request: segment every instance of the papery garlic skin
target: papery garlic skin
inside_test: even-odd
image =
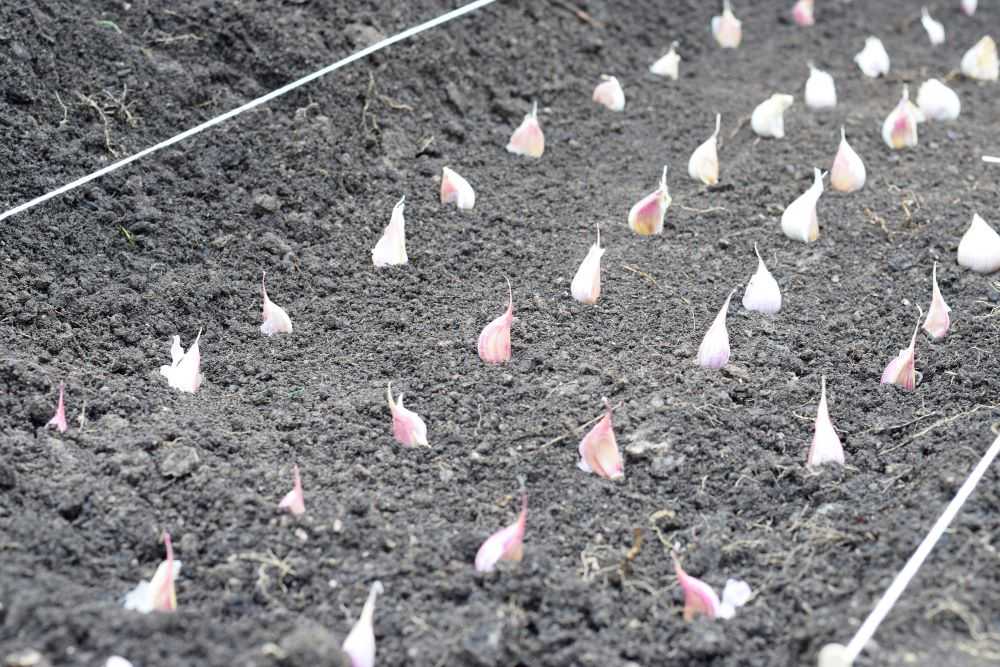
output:
[[[176,610],[177,606],[175,587],[175,580],[179,576],[182,565],[181,561],[175,561],[170,534],[164,531],[163,540],[165,545],[166,559],[159,564],[150,582],[142,581],[131,591],[126,594],[124,602],[125,609],[134,610],[143,613],[149,613],[153,611],[172,612]]]
[[[525,493],[522,497],[522,508],[516,521],[512,524],[494,533],[482,544],[475,557],[475,568],[478,572],[485,573],[493,571],[500,560],[516,562],[522,561],[523,555],[523,541],[526,530],[527,506],[527,497]]]
[[[577,464],[579,469],[587,473],[594,473],[601,477],[612,480],[624,479],[624,464],[614,435],[611,406],[607,404],[606,413],[581,441],[578,448],[580,459]]]
[[[712,33],[721,48],[736,48],[740,45],[742,35],[741,22],[733,15],[729,0],[724,0],[723,11],[721,15],[713,17],[711,24]]]
[[[601,258],[606,250],[600,247],[600,230],[598,226],[597,235],[597,240],[590,248],[586,256],[580,265],[571,283],[571,293],[574,299],[585,304],[593,304],[597,302],[601,291]]]
[[[792,12],[793,19],[798,26],[807,27],[814,25],[814,0],[798,0],[793,7]]]
[[[672,201],[666,182],[668,167],[664,166],[659,188],[642,199],[631,208],[628,215],[628,225],[637,234],[645,236],[658,234],[662,233],[665,214]]]
[[[293,470],[293,489],[285,495],[279,504],[279,509],[287,509],[292,515],[297,516],[305,514],[304,495],[298,465],[294,465]]]
[[[985,36],[963,55],[960,66],[963,74],[967,77],[978,80],[989,81],[997,81],[1000,74],[1000,61],[998,61],[998,55],[996,43],[991,36]]]
[[[617,78],[612,76],[602,76],[602,82],[597,85],[593,92],[592,98],[594,102],[602,105],[612,111],[619,112],[623,111],[625,107],[625,96],[621,85]]]
[[[975,272],[985,274],[992,273],[1000,269],[1000,236],[979,214],[974,214],[971,224],[961,239],[957,251],[957,258],[958,264]]]
[[[854,60],[865,75],[871,78],[875,78],[888,73],[890,68],[890,62],[889,57],[881,41],[877,37],[869,36],[866,40],[865,45],[862,51],[855,55]]]
[[[470,210],[474,208],[476,197],[474,190],[467,180],[446,165],[442,171],[440,198],[442,204],[455,203],[458,210]]]
[[[815,110],[830,109],[836,107],[837,97],[834,79],[828,72],[816,68],[812,63],[807,63],[811,73],[806,81],[804,99],[808,108]]]
[[[722,307],[704,337],[699,347],[697,358],[698,363],[701,367],[711,369],[720,369],[728,363],[730,356],[730,347],[726,319],[731,299],[737,289],[733,289],[729,294]]]
[[[65,413],[64,390],[64,383],[61,382],[59,388],[59,396],[56,410],[52,418],[46,424],[46,428],[55,428],[58,432],[63,433],[67,431],[68,427]]]
[[[825,376],[821,376],[821,395],[817,411],[814,430],[814,436],[807,457],[807,466],[818,466],[827,463],[835,463],[843,465],[845,460],[841,442],[831,422],[829,412],[826,394]]]
[[[383,234],[372,251],[373,265],[379,268],[392,265],[402,265],[408,262],[406,247],[404,211],[405,205],[405,194],[394,206],[389,224],[385,228]]]
[[[279,333],[292,333],[293,329],[291,320],[287,313],[284,309],[270,301],[267,294],[265,285],[266,271],[262,273],[261,290],[262,288],[262,316],[263,322],[259,330],[265,335],[270,336]]]
[[[477,341],[477,350],[480,357],[485,362],[494,364],[505,363],[511,359],[511,329],[513,321],[512,288],[509,279],[507,279],[509,294],[509,302],[507,310],[484,327]]]
[[[721,114],[716,114],[715,130],[709,138],[695,149],[689,160],[688,171],[690,177],[707,185],[714,185],[718,183],[719,177],[719,165],[717,149],[717,141],[721,125]]]
[[[774,94],[755,108],[751,117],[751,126],[754,132],[759,136],[767,138],[784,138],[783,114],[794,102],[794,96],[783,94]]]
[[[909,101],[908,86],[904,85],[901,100],[885,119],[882,129],[882,136],[886,145],[896,151],[904,148],[915,147],[918,143],[918,134],[917,129],[918,121],[922,119],[915,112],[916,107]]]
[[[945,31],[943,25],[938,21],[931,17],[926,7],[923,7],[921,11],[922,15],[921,22],[927,33],[930,41],[932,45],[936,46],[945,42]]]
[[[538,107],[535,101],[530,113],[525,116],[522,122],[512,135],[506,148],[507,152],[539,159],[543,155],[545,146],[544,135],[537,116]]]
[[[972,16],[976,11],[978,3],[978,0],[961,0],[960,6],[962,11],[968,16]]]
[[[384,592],[382,584],[376,580],[372,586],[360,616],[342,645],[342,650],[351,658],[351,667],[375,667],[376,647],[373,625],[376,597]]]
[[[744,581],[728,578],[721,596],[721,600],[718,609],[717,618],[728,619],[733,617],[737,608],[745,605],[751,599],[753,594],[749,585]]]
[[[778,313],[781,309],[782,299],[780,289],[777,282],[766,266],[755,243],[754,249],[758,260],[758,266],[756,271],[750,279],[744,291],[742,299],[742,304],[745,309],[771,315]]]
[[[186,352],[184,352],[178,335],[174,336],[171,348],[172,364],[160,366],[160,373],[166,377],[170,387],[189,393],[195,393],[200,388],[203,378],[200,372],[200,340],[201,330],[199,329],[198,335]]]
[[[948,121],[957,119],[961,111],[961,102],[956,92],[937,79],[929,79],[920,86],[917,97],[917,105],[925,117],[930,120]]]
[[[818,219],[816,209],[817,203],[824,190],[823,181],[824,173],[814,167],[814,184],[785,208],[781,218],[781,227],[783,232],[788,238],[808,243],[816,240],[819,234]]]
[[[416,413],[404,407],[402,392],[395,401],[392,395],[390,382],[388,386],[386,395],[393,422],[393,436],[401,444],[407,447],[413,447],[418,446],[429,447],[427,436],[427,428],[423,419]]]
[[[679,42],[673,42],[669,51],[650,66],[649,71],[653,74],[671,79],[672,80],[677,80],[679,76],[679,64],[682,58],[675,52]]]
[[[831,170],[831,188],[837,191],[848,193],[860,190],[864,187],[866,180],[866,169],[862,160],[846,140],[845,129],[842,125],[841,132],[842,137]]]
[[[122,657],[118,656],[110,656],[103,667],[133,667],[132,663],[126,659]]]
[[[908,391],[912,391],[915,387],[916,382],[915,363],[915,348],[916,336],[919,329],[919,320],[915,327],[909,348],[899,350],[897,356],[890,361],[884,370],[880,380],[880,384],[895,384]]]
[[[932,277],[932,298],[925,321],[922,328],[933,338],[938,340],[946,335],[950,327],[950,308],[944,300],[939,288],[936,276],[936,270],[937,262],[933,264]]]

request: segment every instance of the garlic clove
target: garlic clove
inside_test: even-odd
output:
[[[780,312],[782,301],[781,292],[776,280],[767,268],[755,244],[754,249],[758,259],[758,268],[749,281],[742,297],[742,304],[745,309],[771,315]]]
[[[915,342],[920,323],[918,319],[909,347],[898,351],[898,355],[888,363],[881,377],[880,384],[895,384],[908,391],[912,391],[915,387],[916,382],[915,363]]]
[[[922,328],[934,339],[940,339],[946,335],[950,327],[950,308],[944,300],[939,288],[936,276],[936,270],[937,262],[933,264],[932,277],[932,300],[927,315]]]
[[[593,92],[593,101],[604,106],[610,110],[618,112],[623,111],[625,107],[625,96],[621,85],[617,78],[612,76],[602,76],[602,82],[597,85]]]
[[[601,291],[601,258],[606,249],[600,247],[600,231],[598,226],[597,233],[597,240],[590,248],[586,256],[580,265],[571,283],[571,293],[574,299],[585,304],[593,304],[597,302]]]
[[[405,206],[405,194],[395,205],[392,212],[390,221],[386,227],[381,237],[372,251],[373,262],[375,267],[382,267],[392,265],[402,265],[408,262],[406,247],[404,210]]]
[[[429,447],[427,436],[427,428],[423,419],[416,413],[404,407],[402,392],[394,402],[390,382],[387,388],[387,401],[391,412],[393,423],[393,435],[398,442],[407,447],[421,446]]]
[[[669,51],[650,66],[649,71],[656,75],[665,77],[673,80],[677,80],[679,76],[679,64],[682,59],[676,52],[678,41],[672,43]]]
[[[967,77],[974,79],[988,81],[997,81],[1000,74],[1000,62],[998,62],[998,55],[996,43],[991,36],[985,36],[963,55],[960,66],[962,73]]]
[[[484,327],[477,341],[477,350],[480,357],[484,362],[497,364],[509,361],[511,357],[511,329],[513,321],[512,290],[510,280],[506,278],[509,291],[509,302],[507,310]]]
[[[142,581],[131,591],[125,595],[124,605],[126,609],[147,613],[154,611],[171,612],[176,611],[177,605],[175,586],[175,581],[181,571],[182,562],[174,560],[171,538],[169,532],[164,532],[163,537],[166,553],[166,559],[159,564],[152,579],[148,582]]]
[[[475,569],[479,572],[492,572],[500,560],[519,562],[523,556],[523,541],[526,529],[527,506],[527,494],[522,494],[522,507],[517,519],[514,523],[492,534],[481,546],[476,555],[475,562]]]
[[[179,336],[174,336],[171,349],[172,365],[160,366],[160,373],[166,377],[170,387],[189,393],[195,393],[200,387],[204,377],[200,374],[200,340],[201,330],[199,329],[198,336],[185,353],[181,347]]]
[[[845,460],[841,442],[833,426],[830,418],[826,394],[825,376],[821,376],[821,396],[817,411],[814,430],[814,436],[807,457],[807,466],[817,466],[827,463],[835,463],[843,465]]]
[[[507,151],[517,155],[539,158],[543,155],[545,146],[544,137],[537,115],[538,107],[537,102],[535,102],[530,113],[525,116],[522,122],[512,135],[506,148]]]
[[[382,584],[376,580],[372,586],[359,618],[342,644],[342,650],[351,658],[351,667],[375,667],[376,645],[373,626],[376,597],[384,592]]]
[[[971,224],[960,241],[957,252],[957,260],[959,265],[978,273],[987,274],[997,271],[1000,267],[1000,236],[979,214],[974,214]]]
[[[794,102],[794,96],[783,94],[774,94],[755,108],[751,117],[751,127],[758,136],[769,138],[784,138],[783,114]]]
[[[808,108],[818,110],[834,108],[837,102],[835,83],[833,77],[827,72],[814,67],[812,63],[807,63],[811,73],[806,81],[804,99]]]
[[[267,336],[271,336],[277,333],[291,333],[293,329],[291,320],[287,313],[284,309],[270,301],[267,294],[265,284],[266,272],[263,272],[261,285],[262,291],[262,313],[263,323],[260,328],[260,331]]]
[[[742,36],[741,23],[733,14],[729,0],[724,0],[723,7],[723,11],[721,15],[713,17],[711,24],[712,33],[719,45],[723,48],[736,48],[740,45]]]
[[[838,191],[848,193],[858,191],[864,187],[866,180],[866,169],[864,163],[847,141],[844,126],[841,130],[842,138],[831,169],[831,188]]]
[[[785,208],[781,218],[781,227],[783,232],[788,238],[808,243],[816,240],[819,234],[818,219],[816,209],[817,203],[824,190],[823,185],[823,173],[818,168],[814,168],[814,184]]]
[[[975,13],[978,4],[978,0],[961,0],[960,7],[961,5],[961,9],[966,15],[971,16]]]
[[[726,325],[726,319],[731,299],[737,289],[733,289],[729,294],[722,307],[706,333],[699,347],[697,358],[698,364],[704,368],[715,369],[721,368],[728,363],[730,356],[729,334]]]
[[[61,382],[59,388],[59,396],[56,410],[53,417],[46,424],[46,428],[50,428],[54,427],[58,432],[62,433],[66,432],[68,428],[65,411],[64,394],[64,383]]]
[[[904,85],[901,99],[894,109],[885,119],[882,129],[882,137],[887,146],[895,150],[916,146],[918,142],[917,125],[922,116],[918,116],[915,112],[916,107],[909,101],[908,86]]]
[[[662,233],[665,214],[672,200],[666,182],[668,167],[664,166],[659,188],[642,199],[631,208],[628,215],[628,225],[636,233],[643,236]]]
[[[455,203],[458,210],[470,210],[475,206],[476,196],[474,190],[467,180],[446,165],[442,171],[440,198],[442,204]]]
[[[300,476],[299,467],[296,465],[293,466],[293,489],[285,495],[279,504],[279,509],[286,509],[293,515],[298,516],[305,513],[304,494]]]
[[[922,15],[921,22],[927,33],[930,41],[932,45],[939,45],[945,42],[945,31],[943,25],[938,21],[932,18],[929,13],[927,8],[923,7],[921,11]]]
[[[961,102],[956,92],[937,79],[929,79],[920,86],[917,97],[917,105],[925,117],[930,120],[941,120],[945,121],[958,119],[961,111]]]
[[[690,622],[700,614],[709,619],[714,619],[718,616],[721,603],[715,591],[707,584],[701,580],[687,574],[682,568],[676,555],[672,554],[677,579],[684,595],[684,604],[683,617],[686,622]]]
[[[721,115],[717,113],[715,131],[707,140],[697,147],[690,157],[688,167],[689,177],[706,185],[715,185],[719,179],[719,165],[717,149],[717,142],[721,124]]]
[[[814,0],[798,0],[793,7],[792,12],[793,19],[798,26],[807,27],[814,25]]]
[[[624,478],[624,464],[614,435],[611,406],[605,398],[606,413],[581,441],[578,448],[580,459],[577,466],[586,473],[593,473],[607,479],[615,480]]]
[[[877,37],[869,36],[866,40],[865,45],[862,51],[855,55],[854,60],[865,75],[871,78],[875,78],[888,73],[890,68],[890,62],[889,57],[881,41]]]

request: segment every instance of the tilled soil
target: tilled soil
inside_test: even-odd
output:
[[[999,224],[998,170],[979,159],[998,150],[999,88],[953,75],[963,51],[1000,24],[1000,7],[987,1],[971,19],[950,2],[930,7],[949,32],[947,45],[931,49],[913,2],[819,2],[815,28],[791,25],[786,0],[737,4],[745,41],[737,52],[717,49],[707,28],[715,2],[502,2],[361,61],[215,129],[0,224],[0,654],[33,649],[52,665],[99,665],[116,653],[140,666],[332,666],[373,581],[384,583],[375,621],[380,665],[804,665],[829,641],[847,641],[990,442],[998,413],[998,293],[991,278],[958,268],[954,250],[974,211]],[[5,209],[107,164],[452,7],[450,2],[192,2],[29,0],[0,7],[0,153],[6,166],[0,194]],[[878,633],[864,665],[996,665],[1000,619],[999,476],[992,470]],[[869,169],[868,186],[856,195],[825,194],[819,203],[820,239],[806,246],[780,234],[779,214],[833,159],[842,125]],[[730,308],[731,364],[708,372],[693,362],[701,337],[730,290],[745,283],[756,266],[755,242],[781,286],[786,304],[775,318]],[[880,126],[902,89],[946,75],[964,105],[959,122],[922,124],[918,148],[894,154],[881,143]],[[731,620],[684,623],[669,553],[676,548],[689,572],[719,589],[729,576],[749,581],[757,596]],[[916,391],[878,385],[882,367],[909,340],[919,307],[927,309],[933,261],[954,325],[941,342],[918,334]],[[126,612],[121,597],[162,560],[161,531],[171,531],[183,567],[176,614]],[[581,426],[600,414],[602,396],[611,401],[627,478],[615,484],[576,469]],[[531,498],[524,561],[483,577],[471,564],[481,540],[514,519],[522,480]],[[823,374],[848,466],[811,471],[803,465]],[[172,391],[158,373],[175,333],[188,345],[200,329],[205,383],[195,396]],[[638,238],[624,224],[629,206],[654,188],[666,163],[673,200],[662,237]],[[476,335],[506,304],[506,275],[512,281],[515,315],[512,362],[488,367],[475,354]],[[376,271],[369,255],[396,201],[406,194],[409,265]],[[431,449],[404,449],[393,441],[384,394],[388,381],[429,424]],[[604,292],[595,307],[573,302],[568,285],[599,224],[604,246]],[[686,176],[687,157],[711,132],[716,111],[722,113],[721,184],[707,189]],[[746,122],[754,105],[778,91],[796,94],[783,140],[757,140]],[[800,100],[809,59],[835,75],[841,102],[830,114],[809,113]],[[538,162],[510,155],[502,147],[535,99],[548,145]],[[448,164],[477,187],[476,210],[464,214],[438,203],[439,173]],[[268,339],[259,334],[259,278],[266,269],[270,297],[290,312],[296,332]],[[869,33],[880,35],[893,61],[889,77],[868,81],[851,61]],[[620,77],[629,103],[621,115],[593,106],[589,94],[602,73]],[[301,467],[308,511],[299,521],[277,511],[295,462]],[[676,39],[684,59],[677,83],[652,77],[646,69]],[[69,432],[46,431],[61,380],[65,381]]]

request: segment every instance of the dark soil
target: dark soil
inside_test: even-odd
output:
[[[337,665],[337,650],[375,579],[386,585],[375,616],[380,665],[809,665],[827,641],[847,641],[988,445],[1000,408],[998,293],[991,279],[958,268],[954,249],[975,211],[998,225],[1000,170],[979,160],[998,151],[999,87],[953,78],[964,108],[958,123],[923,125],[918,149],[893,154],[881,143],[879,126],[908,83],[950,73],[967,47],[1000,24],[1000,6],[987,2],[969,19],[950,1],[931,8],[948,29],[948,45],[930,49],[914,2],[819,2],[815,28],[799,29],[786,18],[792,0],[737,3],[746,39],[735,53],[716,49],[707,30],[714,2],[503,2],[367,59],[222,126],[10,220],[0,228],[0,655],[33,648],[53,665],[98,665],[118,653],[140,667]],[[14,0],[0,7],[0,202],[10,207],[206,119],[455,5],[441,0],[411,2]],[[1000,627],[1000,479],[993,469],[879,632],[865,665],[996,665]],[[756,242],[784,291],[785,308],[773,319],[731,308],[732,362],[722,372],[701,371],[693,361],[701,337],[729,291],[753,273]],[[842,122],[869,170],[868,186],[853,196],[828,193],[819,201],[820,239],[807,247],[781,236],[779,214],[833,159]],[[748,580],[757,597],[731,621],[685,623],[668,553],[676,545],[689,571],[719,588],[730,575]],[[944,341],[917,340],[919,386],[912,394],[878,384],[882,367],[909,339],[918,305],[926,309],[934,260],[955,327]],[[579,426],[599,414],[608,396],[626,461],[626,481],[613,484],[576,469]],[[121,597],[160,562],[165,528],[184,563],[178,613],[142,615],[122,609]],[[516,516],[519,477],[531,494],[525,560],[488,576],[476,576],[471,563],[481,540]],[[804,465],[822,373],[828,378],[832,416],[845,444],[848,467],[808,471]],[[158,374],[175,333],[188,345],[200,327],[205,384],[195,396],[175,392]],[[662,237],[636,238],[624,223],[630,204],[653,189],[665,162],[674,199]],[[513,283],[516,316],[511,363],[488,367],[474,353],[477,334],[506,304],[505,274]],[[408,450],[393,442],[384,393],[389,380],[428,422],[432,449]],[[406,194],[410,265],[373,270],[369,252],[402,194]],[[572,301],[568,285],[598,225],[606,247],[603,296],[593,308]],[[687,156],[710,134],[716,110],[723,114],[722,182],[709,190],[686,178]],[[777,90],[797,95],[782,141],[757,141],[746,123],[753,106]],[[513,157],[502,148],[533,100],[539,100],[548,149],[539,162]],[[809,114],[800,100],[809,58],[836,75],[841,104],[832,114]],[[464,215],[436,201],[443,165],[457,168],[479,191],[476,211]],[[294,319],[295,334],[268,339],[259,335],[260,270],[268,269],[269,293]],[[880,34],[893,60],[888,79],[864,80],[851,60],[869,33]],[[590,104],[590,91],[603,72],[622,79],[629,107],[617,116]],[[302,470],[308,513],[298,522],[276,510],[297,461]],[[682,79],[668,83],[645,72],[673,39],[681,40]],[[68,433],[45,430],[61,380],[67,382]],[[636,528],[645,535],[640,553],[621,573]],[[587,8],[591,23],[566,7]]]

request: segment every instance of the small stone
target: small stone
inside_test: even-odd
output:
[[[350,23],[343,27],[343,32],[352,43],[358,47],[366,47],[381,41],[385,39],[385,35],[377,29],[371,26],[358,23]]]
[[[195,533],[187,532],[181,537],[178,544],[180,553],[186,556],[195,555],[199,549],[199,540]]]
[[[276,196],[263,193],[255,195],[253,202],[254,204],[254,211],[258,213],[266,212],[267,213],[275,213],[281,206],[280,200]]]
[[[279,642],[280,650],[285,654],[282,664],[291,667],[350,667],[351,663],[350,658],[341,650],[340,641],[316,621],[304,619],[297,622],[292,631],[284,636]]]
[[[188,446],[178,446],[173,448],[167,453],[160,466],[161,474],[165,477],[180,478],[192,473],[200,463],[200,459],[195,449]]]
[[[50,667],[50,662],[40,653],[33,649],[25,649],[7,655],[5,659],[5,667]]]
[[[500,642],[502,635],[502,626],[498,623],[482,623],[473,627],[462,639],[463,656],[469,664],[485,667],[490,667],[500,664]]]
[[[839,644],[828,644],[823,647],[819,653],[817,663],[819,667],[851,667],[853,661],[848,658],[846,647]]]

